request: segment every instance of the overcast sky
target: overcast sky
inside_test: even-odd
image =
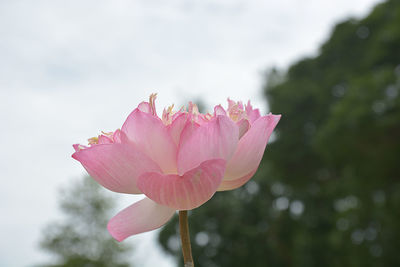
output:
[[[114,1],[94,0],[44,1],[0,0],[0,143],[2,150],[0,157],[0,266],[15,267],[34,265],[48,260],[48,256],[36,247],[46,223],[61,217],[57,208],[57,189],[84,175],[84,169],[70,157],[73,151],[71,145],[78,142],[85,143],[87,138],[97,135],[101,130],[112,131],[120,127],[131,110],[153,92],[158,92],[158,109],[173,103],[181,104],[186,100],[202,98],[209,107],[225,102],[227,97],[245,101],[249,99],[264,112],[268,110],[261,93],[262,73],[268,68],[274,66],[284,68],[299,58],[317,54],[319,45],[326,39],[335,23],[351,16],[359,17],[365,15],[380,0],[282,0],[278,1],[244,0],[118,0]],[[134,262],[139,266],[173,266],[172,259],[166,258],[156,246],[155,232],[129,238],[136,248]],[[137,199],[124,195],[120,205],[126,206]],[[154,251],[154,256],[148,257],[149,251]]]

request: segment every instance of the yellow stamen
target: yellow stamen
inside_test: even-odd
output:
[[[163,113],[162,120],[165,125],[168,125],[172,123],[172,117],[176,112],[173,111],[174,105],[173,103],[171,106],[170,106],[166,109],[164,109]]]
[[[156,115],[155,98],[156,100],[157,94],[158,93],[152,93],[149,98],[149,103],[151,111],[153,115]]]
[[[113,135],[113,132],[107,132],[101,131],[102,134],[109,137]]]
[[[173,112],[174,104],[172,104],[172,105],[168,107],[167,112],[171,115],[172,115],[176,112]]]
[[[199,113],[199,111],[197,105],[191,102],[189,102],[189,113],[192,113],[194,115],[198,115]]]
[[[88,143],[89,145],[98,144],[98,137],[93,137],[88,139]]]
[[[209,113],[208,112],[205,116],[206,119],[209,120],[213,117],[213,115]]]

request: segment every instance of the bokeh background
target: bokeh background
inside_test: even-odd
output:
[[[137,200],[135,196],[117,196],[90,182],[79,163],[70,158],[73,143],[86,143],[87,138],[119,128],[129,113],[153,92],[158,92],[158,110],[173,103],[179,106],[190,100],[200,103],[205,111],[229,98],[245,101],[249,100],[263,112],[284,114],[255,178],[238,190],[216,194],[213,199],[190,214],[190,225],[196,266],[400,266],[400,97],[400,0],[380,0],[302,0],[263,1],[257,0],[219,0],[55,1],[0,0],[0,158],[0,266],[176,266],[181,264],[176,217],[162,229],[132,237],[121,245],[111,240],[105,228],[106,221],[121,208]]]

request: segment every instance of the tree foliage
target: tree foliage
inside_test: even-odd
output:
[[[78,266],[89,267],[126,267],[131,266],[125,262],[125,254],[129,249],[129,247],[118,244],[109,234],[106,230],[107,223],[115,203],[114,199],[104,194],[103,189],[89,177],[86,177],[82,180],[60,192],[60,207],[65,217],[63,221],[49,224],[45,229],[43,238],[41,242],[41,247],[56,257],[57,264],[44,265],[50,267],[74,267]]]
[[[276,131],[275,141],[269,145],[259,170],[253,179],[242,188],[229,192],[218,193],[206,204],[192,212],[190,219],[194,256],[197,266],[275,266],[333,266],[400,266],[400,254],[396,251],[400,244],[400,20],[400,1],[390,0],[376,6],[367,17],[359,20],[351,19],[338,24],[333,30],[329,39],[321,46],[319,56],[304,59],[294,64],[284,73],[272,69],[266,76],[265,92],[272,112],[283,115]],[[180,258],[176,218],[162,230],[159,237],[160,242],[165,249]]]

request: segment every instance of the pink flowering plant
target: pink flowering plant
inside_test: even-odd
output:
[[[191,258],[187,229],[187,211],[198,207],[211,199],[216,192],[235,189],[246,183],[256,172],[271,134],[280,119],[280,115],[271,115],[261,116],[259,110],[253,108],[249,101],[246,105],[228,99],[228,108],[224,109],[221,105],[215,106],[213,113],[201,114],[196,106],[190,102],[187,111],[184,107],[175,112],[172,106],[163,111],[162,118],[157,115],[155,104],[156,94],[151,94],[149,102],[142,102],[128,117],[120,129],[109,133],[103,133],[97,137],[89,139],[89,146],[74,144],[75,153],[71,156],[80,162],[87,171],[99,184],[114,192],[132,194],[144,194],[146,197],[121,211],[109,221],[108,230],[116,240],[121,241],[130,236],[159,228],[171,219],[176,210],[180,210],[181,235],[185,263],[193,265]]]

